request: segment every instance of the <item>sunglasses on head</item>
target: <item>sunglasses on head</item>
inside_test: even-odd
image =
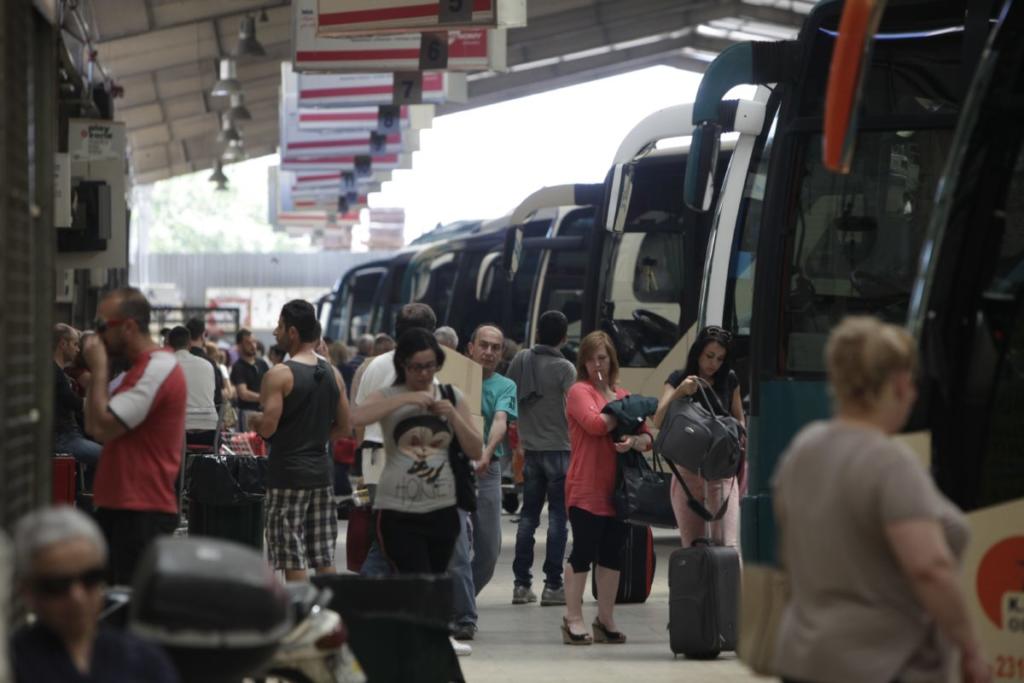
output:
[[[97,333],[101,334],[109,328],[116,327],[124,323],[128,319],[113,319],[105,320],[97,318],[93,323],[93,328]]]
[[[100,585],[105,580],[105,570],[101,566],[83,571],[79,574],[59,576],[35,577],[32,582],[33,591],[38,595],[48,597],[62,597],[67,595],[75,583],[80,583],[84,589],[93,589]]]
[[[709,326],[704,329],[704,334],[707,338],[722,342],[724,344],[729,344],[732,340],[732,333],[728,330],[722,327],[716,326]]]

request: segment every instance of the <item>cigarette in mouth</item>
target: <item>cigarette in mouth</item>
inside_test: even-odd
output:
[[[597,374],[599,381],[603,381],[603,377],[599,369],[597,372]]]

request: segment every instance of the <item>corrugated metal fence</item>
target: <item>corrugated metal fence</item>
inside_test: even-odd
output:
[[[322,252],[318,253],[280,253],[276,254],[254,253],[202,254],[150,254],[131,277],[133,284],[146,286],[161,283],[173,283],[182,297],[181,305],[201,306],[205,304],[206,291],[211,288],[321,288],[326,292],[332,288],[337,279],[354,266],[367,261],[388,257],[386,252],[353,253],[345,252]]]

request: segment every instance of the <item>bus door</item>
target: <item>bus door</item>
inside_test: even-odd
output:
[[[403,283],[413,252],[407,252],[396,255],[388,265],[387,271],[381,280],[376,293],[370,315],[370,332],[375,334],[382,333],[393,335],[395,318],[399,309],[407,302],[403,297]]]

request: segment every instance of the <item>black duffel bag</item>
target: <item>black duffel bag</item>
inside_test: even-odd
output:
[[[736,419],[728,415],[715,393],[706,391],[702,382],[698,387],[706,402],[717,407],[721,414],[713,413],[691,397],[676,399],[668,407],[655,443],[655,450],[666,460],[697,474],[709,481],[731,478],[737,474],[741,457],[740,436],[741,428]]]

